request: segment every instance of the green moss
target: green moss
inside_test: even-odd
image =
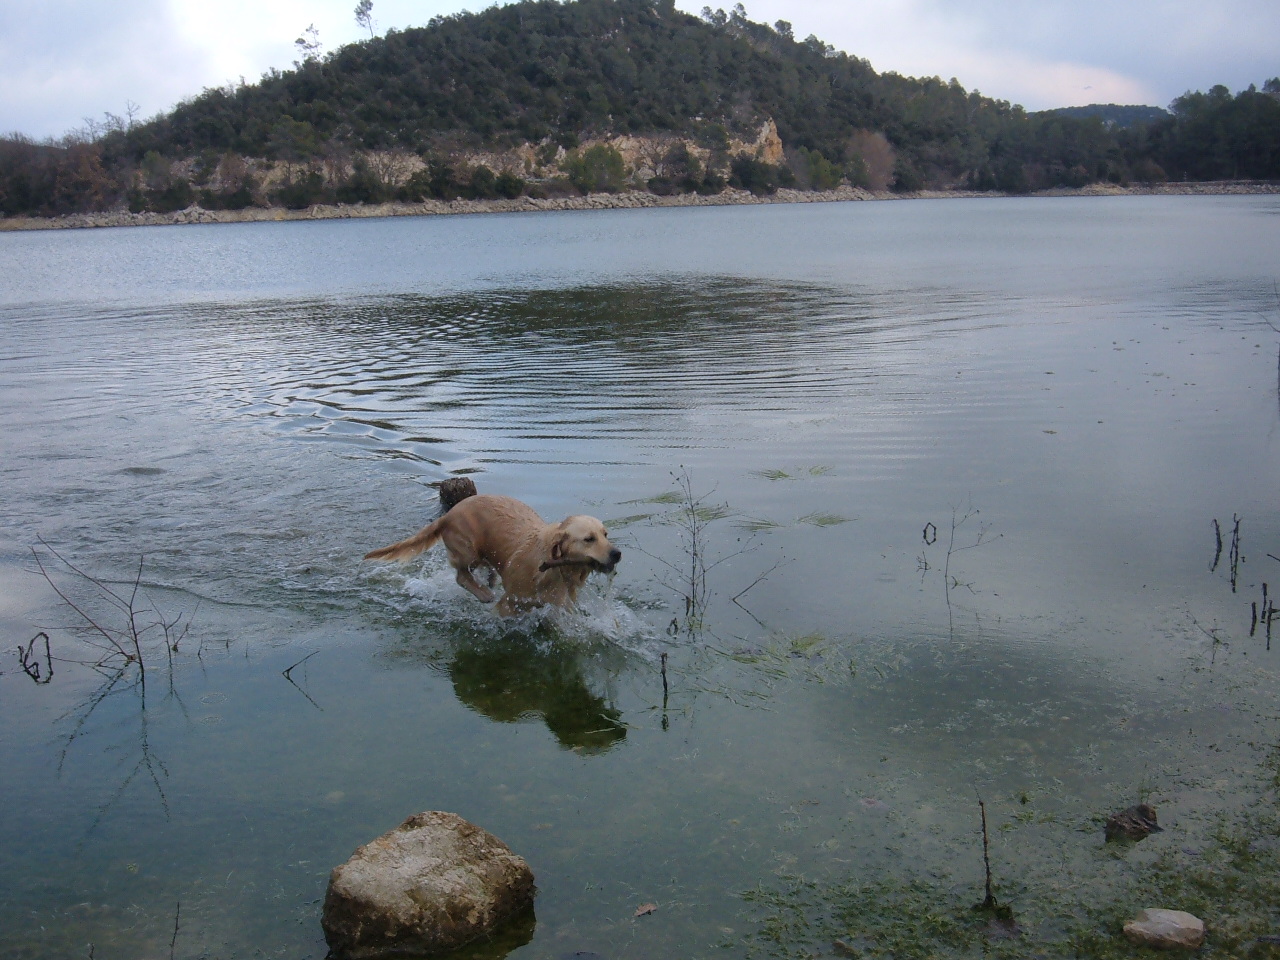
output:
[[[1103,960],[1161,955],[1132,945],[1123,937],[1123,924],[1144,908],[1156,906],[1190,912],[1205,921],[1209,938],[1197,958],[1280,957],[1280,946],[1258,939],[1280,933],[1280,807],[1269,792],[1241,812],[1218,814],[1196,850],[1172,844],[1147,861],[1138,845],[1107,845],[1096,862],[1096,876],[1059,877],[1030,865],[1021,870],[1006,868],[1000,910],[1012,910],[997,917],[973,905],[978,885],[939,874],[924,874],[921,867],[904,867],[898,875],[819,882],[792,877],[745,893],[756,929],[743,943],[749,956],[789,958],[832,954],[912,960],[916,958],[1087,958]],[[1109,872],[1105,866],[1118,860],[1123,869]]]

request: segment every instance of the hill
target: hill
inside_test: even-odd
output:
[[[843,182],[875,189],[968,188],[1013,192],[1102,181],[1159,180],[1171,169],[1190,177],[1280,177],[1280,80],[1233,97],[1223,88],[1178,99],[1171,114],[1120,124],[1111,116],[1070,110],[1028,114],[1020,107],[965,90],[958,81],[879,74],[865,61],[811,36],[799,41],[785,20],[769,25],[751,21],[742,6],[692,16],[675,10],[672,0],[527,0],[432,20],[427,24],[343,47],[323,57],[308,49],[291,70],[273,70],[254,83],[210,89],[143,125],[118,123],[101,135],[39,145],[19,138],[0,142],[0,211],[51,214],[114,207],[171,211],[191,204],[231,208],[272,203],[301,208],[312,202],[536,195],[643,187],[658,193],[717,192],[728,184],[765,194],[781,185],[820,189]]]
[[[1140,125],[1149,125],[1168,118],[1170,113],[1163,108],[1143,105],[1092,104],[1078,107],[1056,108],[1043,112],[1057,116],[1084,119],[1096,117],[1109,127],[1129,128]]]

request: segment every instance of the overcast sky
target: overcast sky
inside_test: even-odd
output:
[[[798,39],[814,34],[839,49],[869,60],[877,71],[957,79],[967,88],[1035,109],[1100,102],[1166,105],[1181,93],[1223,83],[1234,92],[1280,74],[1280,0],[752,0],[744,5],[755,21],[789,20]],[[313,23],[326,50],[362,37],[353,15],[353,0],[0,0],[0,134],[19,132],[38,138],[58,136],[108,112],[121,115],[134,103],[141,119],[166,110],[182,99],[242,77],[252,82],[271,67],[288,68],[297,56],[293,41]],[[467,8],[457,0],[373,0],[375,29],[417,27],[433,16]],[[698,12],[705,3],[676,0],[681,9]]]

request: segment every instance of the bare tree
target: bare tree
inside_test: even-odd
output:
[[[295,45],[301,58],[300,62],[295,60],[295,66],[299,67],[306,63],[310,63],[319,60],[323,46],[319,40],[319,33],[315,25],[311,24],[303,31],[303,35],[295,39]]]
[[[371,171],[385,190],[392,192],[406,180],[415,167],[415,156],[403,150],[397,149],[388,151],[371,151],[365,154],[365,158]]]
[[[848,150],[860,168],[850,176],[850,180],[871,190],[880,191],[887,190],[893,179],[896,157],[894,148],[882,132],[860,129],[854,131],[848,141]]]

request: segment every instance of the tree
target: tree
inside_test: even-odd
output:
[[[317,61],[321,55],[322,45],[319,39],[319,33],[314,24],[310,24],[295,41],[295,46],[302,61],[295,61],[295,68],[300,66]]]
[[[374,22],[371,15],[372,4],[372,0],[359,0],[354,10],[355,18],[358,25],[370,31],[371,40],[375,35],[374,26]]]

